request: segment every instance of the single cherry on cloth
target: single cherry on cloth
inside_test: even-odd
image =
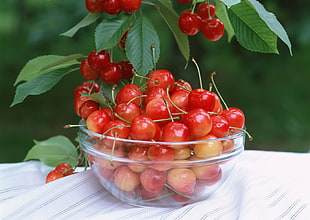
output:
[[[70,164],[66,163],[62,163],[58,164],[55,168],[55,170],[56,170],[60,172],[65,176],[66,176],[70,175],[74,173],[74,169]]]
[[[211,18],[213,19],[208,19],[203,21],[202,24],[201,31],[204,37],[209,40],[212,41],[216,41],[220,39],[224,34],[224,25],[222,21],[220,19],[216,18]]]
[[[179,17],[178,22],[179,27],[182,32],[187,35],[192,36],[197,34],[200,30],[202,25],[200,16],[198,14],[194,13],[190,10],[184,10]]]
[[[50,171],[46,177],[45,182],[48,183],[53,181],[57,179],[59,179],[65,176],[63,174],[61,171],[56,170],[52,170],[51,173]]]

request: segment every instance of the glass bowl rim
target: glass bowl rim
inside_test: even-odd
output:
[[[179,160],[169,161],[139,161],[126,158],[118,157],[101,152],[91,146],[84,146],[84,144],[80,144],[83,151],[94,156],[110,160],[114,162],[121,162],[138,164],[146,164],[151,165],[158,164],[181,165],[190,165],[208,163],[223,162],[231,159],[235,157],[243,152],[244,148],[246,134],[242,129],[238,133],[221,138],[205,140],[194,141],[180,142],[163,142],[157,141],[159,142],[148,141],[129,139],[125,139],[112,137],[99,134],[88,130],[85,125],[85,120],[81,120],[80,125],[80,132],[86,133],[91,138],[97,137],[99,141],[102,138],[115,141],[122,141],[122,142],[139,144],[156,146],[157,145],[162,145],[166,146],[171,145],[188,145],[199,144],[207,142],[216,141],[220,141],[224,140],[242,138],[242,144],[238,147],[233,149],[232,151],[220,154],[220,155],[208,158],[201,158],[198,160],[185,160],[177,161]]]

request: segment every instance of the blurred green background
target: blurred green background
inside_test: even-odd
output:
[[[191,48],[191,56],[195,57],[204,75],[204,86],[208,85],[210,72],[217,71],[216,79],[217,85],[229,106],[237,106],[243,109],[246,115],[246,125],[255,140],[246,142],[246,149],[252,149],[297,152],[308,152],[310,148],[310,119],[309,115],[310,105],[310,28],[309,1],[301,0],[295,2],[275,0],[262,2],[268,11],[273,12],[287,31],[293,46],[293,56],[290,56],[288,49],[282,42],[277,43],[281,55],[253,53],[242,48],[234,39],[228,44],[226,36],[217,42],[209,42],[200,35],[190,38]],[[64,1],[56,0],[0,0],[0,91],[2,95],[0,106],[0,162],[15,162],[22,161],[28,151],[33,145],[33,140],[44,140],[52,136],[61,134],[74,139],[76,135],[77,129],[63,129],[65,124],[78,122],[79,118],[74,114],[72,94],[75,87],[79,85],[84,79],[77,73],[67,75],[53,90],[39,96],[29,96],[23,103],[10,108],[15,90],[13,84],[19,72],[27,61],[35,57],[48,54],[65,55],[76,53],[82,53],[86,55],[94,49],[93,30],[95,25],[82,29],[73,39],[59,36],[78,22],[86,15],[84,0],[68,0]],[[165,68],[170,70],[179,78],[186,79],[192,83],[193,87],[198,86],[197,79],[197,71],[192,63],[184,70],[185,61],[180,55],[170,32],[159,17],[150,11],[149,16],[154,18],[161,39],[161,56],[157,68]]]

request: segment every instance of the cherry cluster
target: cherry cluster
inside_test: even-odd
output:
[[[48,183],[57,179],[74,174],[74,169],[70,164],[66,163],[60,163],[51,171],[50,171],[46,177],[46,178],[45,182]]]
[[[133,76],[132,71],[133,67],[131,63],[126,60],[118,62],[110,62],[110,53],[105,50],[98,52],[95,50],[89,54],[87,58],[82,61],[80,67],[80,71],[83,77],[88,80],[95,80],[99,78],[103,81],[107,83],[112,84],[118,83],[122,79],[129,79]],[[120,43],[121,45],[122,39]]]
[[[97,13],[104,12],[108,14],[113,15],[120,13],[122,11],[128,13],[133,13],[137,11],[140,8],[141,4],[141,0],[85,0],[85,5],[88,11],[92,13]]]
[[[211,41],[217,41],[223,36],[224,32],[224,23],[218,18],[214,18],[215,14],[216,8],[213,3],[208,3],[204,2],[199,4],[196,11],[189,9],[185,10],[180,14],[178,22],[179,27],[182,32],[187,35],[191,36],[195,35],[201,31],[205,38]],[[182,3],[187,3],[192,1],[184,0],[177,0]]]

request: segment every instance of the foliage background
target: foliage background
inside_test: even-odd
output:
[[[191,54],[197,60],[204,75],[204,84],[207,88],[210,72],[217,71],[216,82],[228,105],[241,107],[246,114],[247,128],[254,137],[252,142],[246,141],[246,149],[300,152],[308,152],[310,148],[310,131],[309,127],[310,93],[309,85],[310,81],[310,16],[308,12],[310,4],[307,0],[299,0],[295,2],[275,0],[262,2],[267,10],[274,13],[287,31],[293,46],[293,57],[289,53],[287,48],[280,40],[278,46],[281,55],[252,53],[244,49],[233,39],[231,43],[227,43],[226,35],[219,42],[209,42],[200,35],[190,38]],[[59,36],[83,18],[87,14],[84,4],[84,0],[49,1],[39,0],[0,0],[0,46],[1,50],[0,69],[0,91],[2,95],[0,106],[0,162],[21,162],[33,144],[33,140],[44,140],[52,136],[61,134],[69,137],[73,140],[76,136],[77,129],[63,129],[64,124],[77,123],[79,119],[73,112],[73,91],[83,80],[78,71],[67,76],[53,89],[44,95],[28,97],[25,102],[10,108],[15,90],[13,84],[20,70],[27,61],[35,57],[47,54],[66,55],[77,53],[87,54],[94,49],[93,30],[94,26],[82,29],[73,39]],[[177,78],[182,78],[191,82],[194,86],[198,86],[196,70],[191,62],[186,70],[183,57],[179,53],[170,32],[151,7],[148,16],[153,18],[161,39],[161,56],[157,68],[166,68],[173,72]]]

